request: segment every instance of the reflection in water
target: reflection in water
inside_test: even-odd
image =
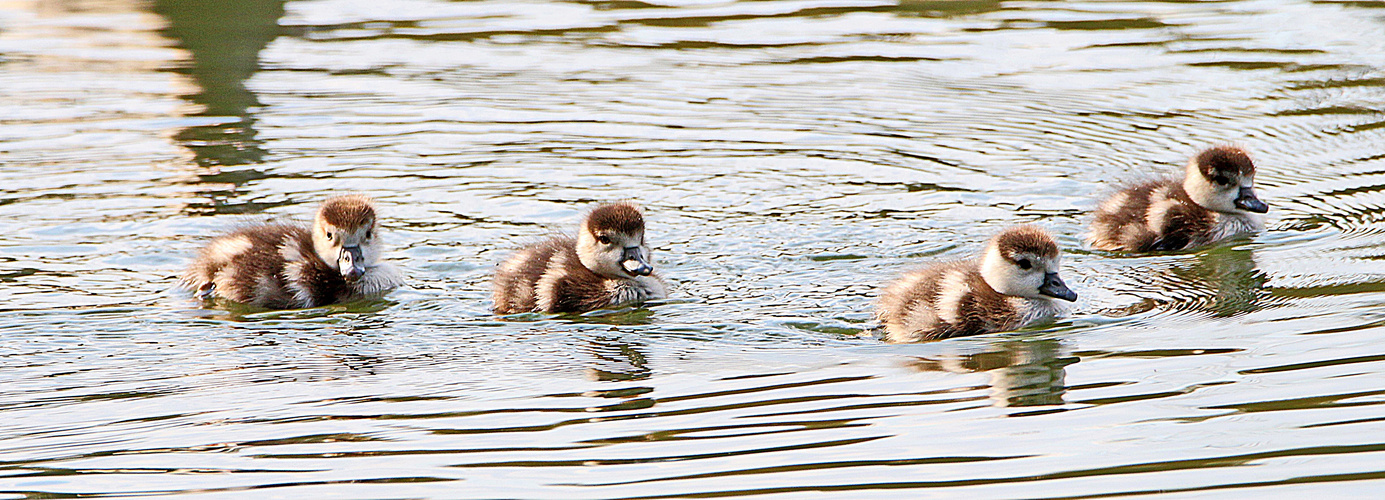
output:
[[[250,164],[260,162],[265,154],[254,128],[255,120],[251,112],[261,103],[244,84],[259,68],[259,54],[280,32],[278,21],[284,14],[284,0],[155,0],[153,11],[167,20],[168,26],[161,32],[190,53],[191,62],[177,71],[190,77],[201,92],[183,97],[202,108],[192,116],[217,118],[206,124],[188,127],[176,133],[175,138],[194,153],[197,163],[202,166]]]
[[[1210,303],[1205,305],[1215,316],[1226,317],[1257,310],[1264,286],[1268,281],[1268,277],[1257,268],[1251,251],[1234,247],[1220,246],[1198,254],[1196,263],[1189,267],[1181,268],[1175,271],[1180,279],[1197,281],[1205,284],[1212,294]]]
[[[1230,246],[1218,246],[1201,251],[1194,255],[1194,262],[1180,261],[1168,267],[1154,270],[1150,277],[1129,285],[1160,291],[1164,295],[1154,300],[1176,311],[1203,311],[1217,317],[1229,317],[1259,310],[1262,296],[1268,293],[1263,287],[1268,281],[1266,274],[1258,269],[1252,251]],[[1148,307],[1158,307],[1153,303],[1148,303]]]
[[[1102,310],[1103,315],[1120,317],[1157,310],[1171,311],[1176,313],[1197,312],[1206,313],[1216,317],[1230,317],[1261,310],[1264,300],[1271,293],[1264,288],[1271,278],[1258,267],[1252,251],[1234,246],[1223,245],[1209,248],[1190,255],[1162,257],[1151,266],[1137,266],[1113,275],[1113,281],[1106,286],[1110,289],[1140,297],[1141,301],[1127,306]]]
[[[584,349],[591,357],[586,372],[588,377],[597,381],[628,381],[648,379],[652,373],[645,354],[639,349],[645,346],[635,344],[616,336],[604,336],[598,335],[589,338]]]
[[[1009,407],[1052,405],[1062,405],[1065,388],[1065,367],[1078,362],[1078,357],[1062,356],[1062,346],[1056,339],[1003,341],[990,347],[995,349],[978,353],[945,355],[934,358],[920,358],[909,363],[909,367],[919,371],[944,371],[956,373],[989,372],[990,376],[991,397],[994,406]]]
[[[891,8],[897,13],[922,17],[948,17],[973,15],[1000,10],[1001,2],[997,0],[901,0],[898,5]]]
[[[1166,489],[1287,496],[1312,488],[1365,495],[1379,474],[1382,352],[1382,216],[1385,212],[1382,25],[1350,2],[856,2],[509,2],[313,0],[293,4],[172,0],[40,0],[75,12],[31,13],[24,0],[0,3],[1,96],[0,295],[9,294],[0,321],[7,343],[0,347],[0,498],[253,493],[279,497],[449,497],[462,485],[475,496],[596,498],[802,496],[1120,497]],[[1252,244],[1177,254],[1116,256],[1070,251],[1093,308],[1146,300],[1156,312],[1113,322],[1094,315],[1054,333],[957,339],[926,345],[882,345],[854,336],[869,316],[874,286],[910,260],[955,254],[992,229],[1037,220],[1075,243],[1097,193],[1200,146],[1237,141],[1266,155],[1265,194],[1279,223]],[[400,222],[396,257],[415,283],[378,308],[203,317],[166,288],[198,244],[187,234],[237,222],[226,214],[348,186],[367,186]],[[500,321],[485,310],[489,272],[508,250],[559,225],[575,204],[633,196],[649,206],[678,296],[699,299],[634,313]],[[179,217],[167,207],[192,198],[218,201],[215,217]],[[897,375],[903,352],[922,370],[982,373]],[[196,104],[203,116],[180,117],[171,141],[169,117]],[[268,168],[290,144],[303,161]],[[149,167],[196,156],[180,173]]]

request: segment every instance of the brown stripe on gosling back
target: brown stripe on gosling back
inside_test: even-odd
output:
[[[1217,146],[1204,151],[1196,157],[1196,163],[1199,171],[1204,178],[1211,179],[1219,174],[1227,177],[1246,176],[1255,174],[1255,166],[1247,153],[1242,149],[1232,146]]]
[[[324,202],[319,211],[319,218],[337,228],[355,228],[371,226],[375,223],[375,213],[372,200],[364,195],[344,195],[330,198]]]
[[[1003,256],[1013,261],[1018,253],[1026,253],[1048,258],[1058,257],[1059,252],[1056,242],[1045,230],[1037,226],[1027,225],[1023,225],[1010,228],[995,236],[995,244],[1000,250]]]
[[[628,234],[643,231],[644,223],[640,210],[633,204],[621,202],[602,205],[593,210],[587,217],[587,230],[594,234],[600,231],[611,231]]]

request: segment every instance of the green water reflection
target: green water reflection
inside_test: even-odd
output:
[[[174,135],[175,139],[194,153],[197,164],[205,166],[254,164],[262,161],[266,154],[262,141],[257,138],[255,113],[262,104],[245,83],[260,69],[260,52],[282,33],[278,22],[285,12],[283,0],[155,0],[152,5],[153,11],[167,21],[167,26],[159,32],[188,52],[191,60],[174,71],[188,76],[198,89],[196,93],[182,97],[200,108],[190,116],[216,118],[216,123],[183,128]]]

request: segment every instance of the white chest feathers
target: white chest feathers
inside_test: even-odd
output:
[[[625,304],[663,298],[667,297],[667,292],[662,282],[655,278],[648,276],[642,276],[631,279],[608,280],[606,285],[611,298],[609,306],[619,306]]]
[[[1263,216],[1251,213],[1218,213],[1214,226],[1207,236],[1207,241],[1203,244],[1209,244],[1233,237],[1260,232],[1264,230]]]
[[[1018,323],[1014,328],[1020,328],[1035,324],[1051,322],[1067,315],[1068,309],[1064,304],[1057,301],[1041,298],[1007,297],[1008,301],[1015,311],[1018,318]]]
[[[381,295],[390,291],[404,284],[404,275],[398,268],[388,263],[378,262],[374,266],[369,266],[359,282],[354,285],[355,293],[361,296],[370,297]]]

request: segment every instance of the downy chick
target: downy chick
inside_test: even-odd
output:
[[[1268,206],[1256,197],[1253,186],[1256,169],[1248,154],[1242,149],[1229,146],[1219,146],[1204,151],[1188,162],[1183,180],[1164,180],[1150,181],[1124,189],[1106,200],[1097,209],[1087,240],[1091,247],[1099,250],[1140,252],[1160,250],[1184,250],[1203,246],[1236,236],[1264,230],[1263,214],[1268,211]]]
[[[1066,285],[1059,275],[1061,257],[1056,243],[1046,231],[1035,226],[1022,225],[1009,228],[990,239],[979,259],[941,263],[910,272],[882,291],[875,316],[885,324],[887,341],[908,342],[932,340],[1010,330],[1059,317],[1065,313],[1065,308],[1053,300],[1075,301],[1077,296]]]
[[[358,194],[331,197],[322,204],[311,227],[289,224],[262,224],[246,227],[215,239],[204,248],[182,279],[182,286],[195,291],[198,298],[206,299],[214,296],[257,307],[273,309],[308,308],[382,295],[403,284],[403,276],[394,266],[379,261],[382,249],[374,204],[369,198]]]
[[[634,204],[621,202],[601,205],[592,210],[583,220],[576,238],[556,237],[521,250],[500,265],[493,282],[493,310],[498,314],[511,314],[527,312],[566,313],[583,312],[664,298],[667,294],[665,285],[653,272],[651,253],[645,239],[645,226],[641,211]]]

